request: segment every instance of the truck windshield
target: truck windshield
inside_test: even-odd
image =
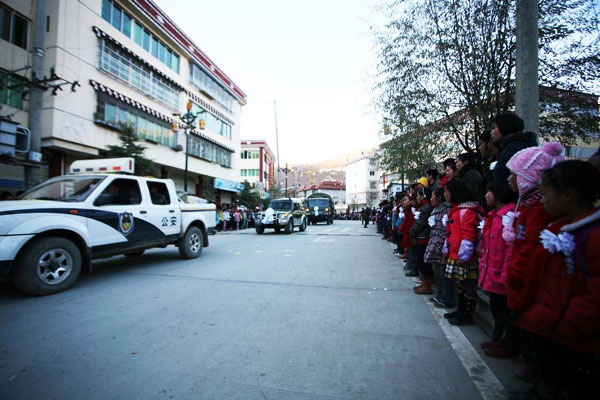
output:
[[[73,176],[69,175],[51,179],[35,187],[29,191],[21,195],[20,199],[27,200],[48,200],[70,202],[80,202],[85,200],[99,183],[107,177],[101,176]]]
[[[309,208],[314,208],[312,207],[317,206],[321,208],[325,208],[329,207],[329,203],[327,199],[323,198],[315,198],[311,199],[307,199]]]
[[[292,202],[289,200],[273,200],[269,205],[270,209],[271,208],[275,211],[290,211],[292,208]]]

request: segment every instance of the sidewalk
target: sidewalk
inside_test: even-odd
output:
[[[516,378],[515,374],[523,362],[521,359],[497,359],[486,356],[479,345],[490,340],[493,327],[493,320],[489,306],[489,296],[485,293],[479,290],[478,294],[481,300],[478,303],[474,317],[475,324],[471,325],[457,327],[468,341],[475,352],[471,352],[477,359],[485,364],[501,384],[506,391],[524,391],[531,388],[531,384],[523,382]],[[440,328],[447,328],[443,324],[450,326],[444,319],[439,319]],[[400,270],[403,275],[404,260],[398,260],[395,256],[394,258],[399,261]],[[430,295],[425,295],[421,296],[425,302],[429,302]],[[405,277],[405,279],[413,282],[413,277]],[[438,309],[431,307],[433,314]],[[463,363],[466,369],[469,370],[469,365]],[[453,342],[452,338],[448,337],[449,342]],[[455,310],[449,308],[448,312]],[[471,362],[473,357],[469,356]],[[462,356],[458,354],[459,358]]]

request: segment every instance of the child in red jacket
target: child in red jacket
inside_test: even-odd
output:
[[[448,258],[445,277],[457,279],[460,284],[459,308],[455,312],[443,314],[452,325],[464,325],[472,323],[472,316],[478,299],[477,294],[478,262],[476,248],[479,236],[478,226],[484,211],[463,182],[457,178],[446,183],[444,195],[446,200],[453,204],[449,213],[447,229],[448,233],[445,244]]]
[[[559,218],[540,234],[541,245],[536,248],[534,278],[538,283],[531,303],[524,309],[520,318],[517,322],[520,327],[536,334],[536,348],[541,367],[540,372],[544,387],[555,393],[567,394],[569,399],[585,398],[597,390],[597,381],[600,377],[600,260],[600,209],[593,204],[600,197],[600,172],[588,163],[577,160],[564,161],[544,172],[541,185],[545,208],[552,217]]]
[[[545,210],[541,201],[542,194],[539,188],[543,171],[551,167],[564,159],[562,155],[564,148],[558,143],[552,142],[539,147],[529,147],[518,152],[505,164],[510,171],[509,181],[514,191],[518,192],[519,198],[514,212],[509,212],[503,219],[504,228],[503,237],[507,243],[513,242],[513,256],[507,271],[506,280],[507,305],[513,315],[512,322],[521,313],[530,300],[535,291],[535,281],[531,279],[531,273],[533,269],[531,258],[539,242],[539,233],[554,219]],[[530,370],[527,365],[531,366],[534,362],[532,353],[533,347],[532,337],[521,331],[510,321],[506,328],[506,334],[503,347],[495,348],[486,350],[486,355],[497,358],[513,358],[522,353],[527,363],[521,371],[521,375]]]
[[[494,320],[494,327],[491,341],[480,344],[484,350],[501,346],[500,342],[504,334],[505,327],[508,321],[509,313],[507,306],[505,283],[508,265],[512,256],[512,250],[513,244],[505,242],[502,236],[503,227],[502,219],[509,211],[514,210],[514,203],[517,199],[516,194],[507,186],[498,181],[491,181],[486,196],[487,206],[494,207],[488,214],[483,224],[480,244],[481,248],[481,254],[479,264],[480,271],[479,282],[479,287],[490,295],[490,310]]]

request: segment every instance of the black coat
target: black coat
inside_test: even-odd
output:
[[[520,132],[503,137],[499,143],[500,153],[496,164],[493,171],[493,180],[508,186],[508,179],[510,172],[506,166],[507,162],[519,151],[526,148],[536,146],[538,145],[536,133],[530,132]]]

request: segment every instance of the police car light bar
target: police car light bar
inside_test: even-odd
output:
[[[70,173],[73,174],[100,173],[125,173],[134,174],[134,159],[129,157],[124,158],[101,159],[91,160],[78,160],[73,162],[70,167]]]

